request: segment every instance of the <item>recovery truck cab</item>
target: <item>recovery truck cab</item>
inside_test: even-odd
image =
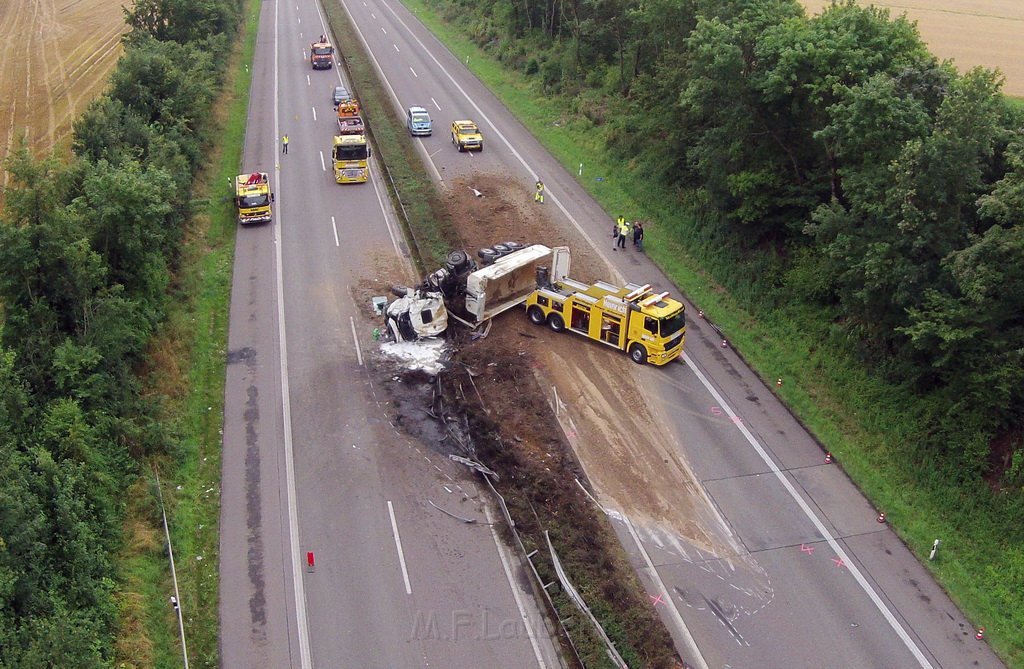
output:
[[[371,152],[364,134],[344,134],[333,138],[332,157],[336,182],[340,184],[347,183],[362,183],[368,181],[369,171],[368,162]]]
[[[337,105],[339,135],[333,138],[332,158],[336,183],[362,183],[367,181],[369,176],[369,165],[368,160],[371,154],[371,150],[366,139],[364,123],[360,115],[360,106],[357,100],[352,99]]]
[[[641,285],[629,283],[622,287],[601,281],[588,284],[566,277],[547,277],[538,275],[538,288],[526,299],[527,317],[536,325],[547,325],[556,332],[571,331],[627,353],[637,364],[663,365],[681,356],[685,335],[685,309],[682,303],[669,297],[667,292],[655,293],[649,284]]]
[[[333,66],[333,57],[334,49],[326,35],[321,35],[318,41],[311,43],[310,48],[310,60],[312,69],[331,69]]]
[[[272,204],[274,200],[274,196],[270,188],[268,174],[264,172],[237,175],[234,182],[235,190],[234,202],[238,213],[238,222],[243,225],[255,223],[268,222],[272,220]]]

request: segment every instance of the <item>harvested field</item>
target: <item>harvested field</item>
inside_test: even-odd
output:
[[[911,20],[916,22],[923,39],[938,58],[953,60],[961,72],[977,66],[1000,70],[1007,78],[1003,91],[1010,96],[1024,97],[1024,2],[1017,0],[872,0],[869,4],[890,10],[890,16],[897,17],[904,14]],[[808,13],[816,13],[829,4],[823,0],[799,0]]]
[[[105,87],[109,75],[121,53],[120,37],[127,31],[122,8],[123,0],[6,0],[0,3],[0,33],[4,38],[0,45],[0,95],[5,102],[0,108],[0,160],[4,160],[24,132],[33,152],[38,155],[62,144],[70,137],[73,122]],[[6,185],[8,176],[5,172],[0,185]]]

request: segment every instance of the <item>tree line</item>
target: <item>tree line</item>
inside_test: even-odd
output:
[[[163,321],[191,207],[192,186],[211,127],[212,106],[238,25],[242,0],[140,0],[124,12],[131,31],[124,37],[124,52],[105,91],[74,124],[73,155],[34,160],[24,143],[4,165],[11,178],[0,220],[0,615],[0,667],[112,667],[118,615],[118,569],[112,558],[122,545],[126,490],[140,475],[140,463],[147,455],[164,452],[175,436],[158,422],[157,399],[146,396],[140,381],[151,337]]]
[[[1009,442],[1014,455],[1004,482],[1024,482],[1024,112],[1001,96],[1002,76],[980,67],[962,74],[930,53],[913,23],[876,8],[836,0],[818,16],[808,17],[795,0],[432,0],[441,13],[510,66],[536,78],[546,92],[567,97],[623,164],[678,194],[679,214],[694,219],[697,242],[709,255],[729,253],[731,265],[758,271],[720,272],[717,278],[764,306],[803,314],[812,309],[822,337],[859,355],[865,365],[890,383],[917,395],[927,433],[914,436],[955,477],[973,482],[990,473],[991,444]]]

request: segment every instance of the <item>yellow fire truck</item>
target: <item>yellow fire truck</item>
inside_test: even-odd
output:
[[[235,190],[234,202],[238,212],[238,220],[240,224],[246,224],[268,222],[272,220],[272,205],[274,197],[269,185],[269,178],[266,172],[237,175],[234,182]]]
[[[338,184],[349,183],[367,182],[369,174],[368,159],[371,154],[371,150],[368,146],[365,134],[346,134],[334,137],[332,155],[336,180]]]
[[[633,361],[639,364],[663,365],[681,356],[685,336],[685,308],[682,303],[669,297],[667,292],[657,293],[651,290],[651,286],[628,283],[623,287],[600,281],[588,284],[557,274],[550,278],[538,272],[538,288],[526,300],[527,316],[536,325],[547,325],[556,332],[571,331],[628,353]]]

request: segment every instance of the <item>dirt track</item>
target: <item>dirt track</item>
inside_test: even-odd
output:
[[[893,18],[904,14],[912,21],[916,21],[922,37],[939,59],[952,59],[962,72],[977,66],[999,69],[1007,78],[1003,91],[1008,95],[1024,97],[1024,2],[1019,0],[872,0],[862,3],[888,9]],[[809,13],[815,13],[828,4],[825,0],[799,0]]]
[[[73,121],[82,113],[89,101],[103,91],[110,73],[121,53],[120,37],[126,30],[121,0],[6,0],[0,3],[0,35],[5,36],[0,45],[0,98],[6,102],[0,106],[0,160],[4,160],[23,132],[31,148],[37,155],[59,145],[69,137]],[[6,185],[7,176],[5,172],[1,185]]]

